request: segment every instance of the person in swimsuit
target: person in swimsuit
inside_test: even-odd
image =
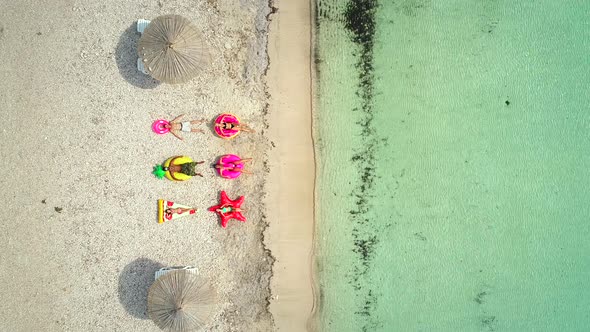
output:
[[[252,161],[252,158],[245,158],[230,163],[226,163],[225,165],[216,164],[215,167],[221,171],[226,170],[248,174],[252,174],[252,173],[243,169],[238,167],[238,165],[243,164],[243,163]]]
[[[245,124],[240,124],[229,122],[222,122],[220,123],[216,123],[214,126],[219,127],[223,130],[232,130],[248,132],[254,133],[255,131],[250,128]]]
[[[195,167],[196,169],[196,165],[204,163],[204,161],[199,161],[201,162],[191,162],[175,165],[170,165],[169,167],[165,167],[163,171],[168,171],[172,173],[180,173],[191,176],[198,176],[202,177],[204,176],[200,173],[196,172]]]
[[[180,215],[181,214],[195,209],[185,208],[179,208],[171,209],[173,208],[168,208],[164,211],[166,218],[166,219],[170,220],[175,213]]]
[[[168,124],[164,125],[165,128],[170,130],[170,132],[176,137],[181,140],[183,140],[183,136],[180,136],[179,131],[186,132],[203,132],[203,129],[192,128],[192,125],[197,125],[206,121],[204,120],[198,120],[179,122],[179,120],[186,114],[181,114],[175,118]]]
[[[235,208],[231,206],[225,206],[219,209],[216,209],[216,213],[217,212],[221,214],[228,214],[232,212],[241,212],[245,211],[240,208]]]

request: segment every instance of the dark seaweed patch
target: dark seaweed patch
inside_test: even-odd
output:
[[[482,292],[478,293],[474,300],[475,302],[479,304],[483,304],[485,302],[484,297],[489,294],[483,290]]]
[[[355,248],[352,250],[356,253],[359,254],[362,260],[362,264],[367,268],[369,267],[370,259],[374,254],[375,246],[378,241],[376,235],[373,235],[367,239],[355,239],[354,242]],[[363,274],[367,272],[367,270],[363,270]]]
[[[352,266],[349,276],[349,281],[359,300],[358,307],[354,314],[370,317],[377,304],[377,295],[375,291],[364,285],[368,284],[362,280],[369,270],[379,241],[378,237],[379,227],[373,227],[369,226],[374,220],[367,215],[371,210],[371,200],[374,196],[374,188],[377,177],[375,167],[376,150],[381,140],[377,139],[373,121],[374,73],[373,54],[374,40],[376,24],[375,15],[378,5],[377,0],[349,0],[345,7],[344,13],[340,13],[341,7],[337,1],[315,1],[315,24],[317,31],[321,30],[322,22],[337,22],[343,24],[357,48],[353,55],[357,58],[356,67],[358,75],[358,85],[356,94],[361,100],[361,105],[350,111],[360,113],[360,118],[356,124],[360,126],[363,143],[363,148],[355,152],[351,159],[357,168],[359,183],[349,195],[354,199],[355,206],[349,213],[349,218],[352,223],[353,251],[359,257],[359,263]],[[320,49],[320,45],[316,43],[314,49],[314,56],[315,70],[319,80],[320,68],[323,64]],[[373,331],[381,325],[373,318],[363,322],[362,331]]]
[[[496,329],[496,322],[497,324],[496,316],[488,315],[483,317],[482,316],[481,321],[482,327],[486,328],[489,331],[495,331]]]
[[[414,233],[414,235],[418,240],[422,241],[426,241],[428,239],[420,232],[416,232],[418,233]]]
[[[356,165],[359,176],[359,184],[351,194],[355,199],[356,207],[350,213],[350,219],[355,225],[352,232],[354,248],[353,252],[358,255],[360,263],[352,267],[351,284],[356,293],[359,300],[358,309],[355,314],[369,318],[377,305],[378,298],[376,293],[368,287],[362,288],[367,284],[363,279],[370,269],[372,261],[375,255],[375,249],[379,242],[378,235],[379,228],[369,226],[374,220],[367,215],[371,209],[371,199],[374,195],[374,190],[376,175],[375,165],[376,151],[379,142],[373,124],[374,116],[373,112],[374,108],[373,100],[374,94],[374,74],[373,53],[375,30],[375,15],[378,4],[376,0],[352,0],[347,3],[344,15],[344,25],[351,35],[351,39],[357,46],[357,50],[354,54],[357,58],[356,68],[358,73],[358,87],[356,93],[361,99],[361,106],[351,111],[361,113],[361,118],[356,124],[360,126],[363,142],[363,148],[352,156],[351,160]],[[362,331],[372,331],[380,324],[373,318],[363,322]]]
[[[367,294],[367,298],[365,300],[361,310],[355,313],[357,314],[365,316],[370,316],[370,313],[374,307],[376,298],[371,290],[369,290]]]

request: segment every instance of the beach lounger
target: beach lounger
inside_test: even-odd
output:
[[[159,270],[155,272],[155,280],[171,271],[178,270],[186,270],[190,272],[191,273],[197,274],[198,272],[197,268],[192,266],[176,266],[174,267],[168,267],[162,268]]]
[[[142,34],[145,29],[150,22],[149,20],[142,19],[138,19],[137,22],[137,32],[141,34]]]
[[[138,19],[137,22],[137,32],[141,34],[143,34],[143,32],[150,22],[149,20],[142,19]],[[145,69],[142,58],[138,58],[137,63],[137,67],[138,71],[142,72],[143,74],[148,75],[148,73]]]
[[[143,74],[148,75],[149,73],[147,72],[143,63],[143,59],[142,58],[138,58],[137,61],[137,67],[138,71],[142,72]]]

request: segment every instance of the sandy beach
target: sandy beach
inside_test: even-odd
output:
[[[304,1],[285,1],[278,3],[278,15],[273,16],[270,28],[271,33],[269,41],[270,69],[268,75],[268,84],[271,97],[269,138],[273,147],[270,152],[269,197],[267,205],[269,218],[272,222],[268,230],[270,243],[269,247],[275,260],[271,282],[272,298],[270,307],[277,331],[296,331],[315,330],[311,320],[314,304],[312,260],[314,226],[314,199],[315,165],[312,132],[311,27],[311,3]]]
[[[0,56],[4,61],[0,94],[3,121],[0,165],[8,172],[0,181],[3,188],[0,197],[8,214],[0,228],[0,292],[5,300],[0,305],[2,331],[159,331],[146,315],[146,295],[155,270],[162,266],[193,265],[216,286],[219,294],[218,312],[207,331],[269,331],[274,329],[269,307],[272,257],[263,242],[263,231],[275,221],[265,212],[265,201],[273,195],[265,193],[270,143],[267,131],[268,100],[264,78],[268,63],[266,49],[270,8],[267,1],[201,1],[171,0],[124,2],[109,0],[99,2],[61,1],[21,1],[0,3]],[[176,86],[159,84],[135,69],[137,39],[135,21],[140,18],[150,19],[168,13],[182,14],[202,30],[214,56],[209,69],[188,84]],[[231,111],[256,130],[256,134],[243,134],[228,142],[213,135],[209,121],[204,134],[186,134],[183,142],[170,135],[157,136],[149,130],[152,121],[185,113],[187,118],[213,120],[216,114]],[[153,166],[174,155],[187,155],[196,160],[205,160],[204,176],[180,184],[157,179],[150,173]],[[226,230],[220,227],[218,217],[205,209],[216,204],[223,189],[233,198],[245,194],[248,223],[231,222]],[[210,165],[225,152],[253,158],[254,175],[230,181],[217,177]],[[167,199],[198,208],[196,216],[162,224],[156,222],[157,199]]]

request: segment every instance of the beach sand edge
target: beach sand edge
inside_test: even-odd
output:
[[[270,225],[265,234],[266,244],[275,259],[271,284],[271,294],[270,309],[276,329],[280,331],[294,331],[315,330],[312,317],[315,306],[313,260],[315,168],[315,159],[312,131],[311,38],[312,28],[311,24],[312,10],[311,2],[276,2],[272,5],[279,13],[271,17],[268,49],[269,57],[269,69],[267,73],[267,84],[270,95],[269,134],[273,147],[269,153],[270,174],[267,183],[268,196],[266,204]]]

